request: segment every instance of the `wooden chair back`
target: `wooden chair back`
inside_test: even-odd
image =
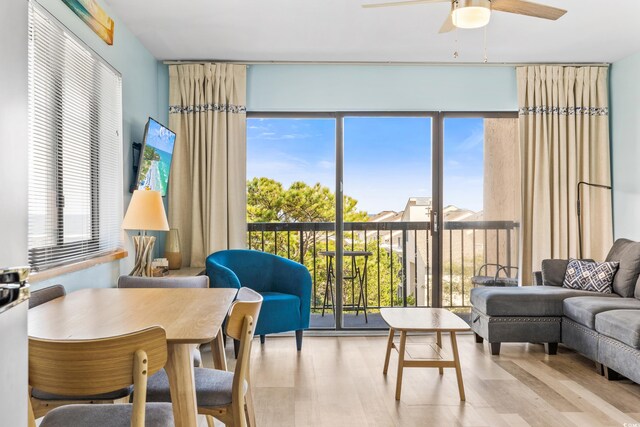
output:
[[[151,277],[129,276],[123,275],[118,278],[117,288],[209,288],[209,279],[207,275],[187,277]]]
[[[165,330],[157,326],[124,335],[94,340],[47,340],[29,337],[29,385],[52,394],[71,396],[86,396],[106,393],[134,385],[134,403],[132,421],[132,426],[144,426],[144,416],[146,396],[147,377],[163,368],[167,360],[167,347]]]
[[[226,335],[232,338],[240,341],[244,338],[243,333],[244,320],[246,316],[250,316],[254,321],[253,330],[255,330],[255,322],[257,322],[258,317],[261,307],[263,298],[260,294],[249,288],[243,287],[238,290],[236,298],[229,310],[226,326]]]
[[[244,402],[245,398],[244,383],[246,380],[249,385],[247,393],[251,393],[250,384],[250,362],[251,348],[255,329],[258,319],[263,299],[260,294],[251,289],[243,287],[239,289],[237,296],[229,311],[226,328],[226,334],[230,337],[240,341],[240,345],[237,358],[232,388],[232,401],[237,403],[232,405],[233,415],[233,419],[242,427],[246,426],[246,421],[244,411]],[[236,404],[241,401],[243,404]]]

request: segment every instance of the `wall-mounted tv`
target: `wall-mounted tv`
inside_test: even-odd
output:
[[[149,118],[145,128],[144,138],[141,150],[138,170],[138,174],[135,188],[160,191],[162,196],[166,196],[176,134],[152,118]]]

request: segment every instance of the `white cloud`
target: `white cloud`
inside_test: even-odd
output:
[[[458,147],[459,151],[464,151],[473,149],[483,145],[484,141],[484,131],[483,127],[479,127],[472,130],[472,132]]]
[[[334,169],[335,165],[335,163],[331,161],[326,161],[325,160],[317,162],[317,166],[320,168],[325,169]]]

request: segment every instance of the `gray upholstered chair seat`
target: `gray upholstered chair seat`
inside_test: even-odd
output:
[[[597,332],[617,340],[627,345],[636,349],[640,349],[640,310],[613,310],[596,315],[595,328]]]
[[[32,389],[32,397],[42,400],[53,401],[57,400],[64,401],[80,401],[78,400],[86,401],[113,400],[120,399],[129,396],[133,391],[133,386],[128,387],[111,392],[98,395],[77,397],[79,396],[62,396],[49,393],[36,389]]]
[[[640,300],[633,298],[603,298],[599,296],[597,297],[589,297],[569,298],[564,301],[564,315],[574,321],[591,329],[595,329],[595,323],[596,315],[610,310],[629,309],[640,309]]]
[[[216,407],[228,405],[232,402],[232,388],[234,373],[232,372],[203,368],[195,368],[194,371],[197,401],[198,407]],[[147,393],[147,402],[171,402],[169,384],[167,375],[164,369],[151,376],[148,380]],[[245,381],[244,387],[245,393],[248,386]]]
[[[83,404],[81,405],[68,405],[56,408],[50,411],[43,419],[40,427],[131,427],[131,417],[133,405],[129,404]],[[145,425],[157,427],[174,427],[172,405],[169,403],[149,403],[146,405],[145,418]]]
[[[552,286],[528,286],[526,287],[512,287],[500,288],[492,287],[471,289],[471,303],[476,309],[489,316],[507,316],[512,317],[523,316],[536,317],[563,316],[563,301],[568,298],[582,296],[594,296],[620,298],[615,294],[603,294]]]

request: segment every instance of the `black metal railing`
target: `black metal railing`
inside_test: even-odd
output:
[[[440,283],[434,283],[432,262],[433,244],[429,222],[348,222],[344,224],[344,236],[343,247],[348,250],[363,250],[373,253],[367,259],[359,258],[350,263],[345,260],[345,269],[359,267],[362,272],[365,259],[369,264],[364,280],[367,305],[371,311],[386,307],[420,305],[453,308],[464,308],[469,306],[469,290],[472,286],[471,279],[482,265],[488,262],[511,266],[517,262],[517,233],[518,223],[511,221],[451,221],[444,224],[441,279]],[[313,311],[321,311],[327,279],[329,259],[319,252],[335,250],[335,223],[248,223],[248,248],[280,255],[304,264],[311,272],[313,284],[311,307]],[[355,307],[359,290],[354,281],[343,286],[344,307]],[[441,301],[434,301],[434,295],[441,295]]]

